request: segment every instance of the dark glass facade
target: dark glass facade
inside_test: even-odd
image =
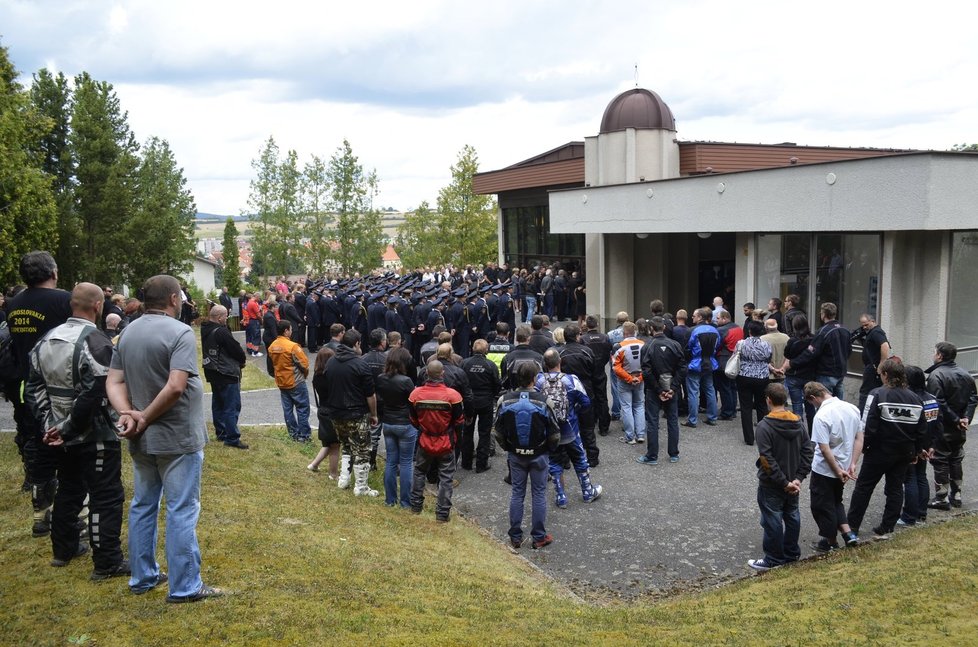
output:
[[[503,258],[512,267],[530,267],[543,263],[560,262],[563,267],[582,271],[585,264],[585,236],[581,234],[550,234],[549,207],[545,205],[502,207],[503,247]]]

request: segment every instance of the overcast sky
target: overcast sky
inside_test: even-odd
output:
[[[673,110],[680,139],[816,145],[946,149],[957,143],[978,141],[978,43],[973,30],[978,6],[968,2],[845,1],[799,2],[529,0],[357,2],[125,0],[119,2],[26,0],[0,0],[0,39],[26,82],[42,66],[73,76],[83,70],[114,85],[139,141],[154,135],[169,140],[202,212],[237,214],[245,211],[253,160],[270,134],[284,151],[295,148],[302,163],[314,154],[328,159],[346,137],[365,167],[376,169],[380,182],[379,206],[412,209],[450,182],[449,168],[465,143],[476,147],[482,171],[501,168],[597,132],[605,105],[620,91],[639,85],[657,92]]]

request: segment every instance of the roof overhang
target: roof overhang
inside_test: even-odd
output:
[[[901,155],[749,171],[678,178],[659,181],[553,191],[549,193],[550,233],[636,233],[832,231],[930,230],[978,229],[978,154],[925,152]]]

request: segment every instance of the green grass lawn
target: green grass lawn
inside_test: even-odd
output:
[[[0,438],[0,541],[0,644],[7,645],[378,645],[911,645],[975,645],[978,635],[978,521],[974,515],[900,534],[893,539],[746,579],[718,589],[633,601],[581,601],[473,525],[455,516],[450,524],[436,524],[429,509],[421,517],[385,507],[381,499],[355,499],[350,491],[339,491],[325,475],[304,469],[316,447],[292,444],[282,428],[245,429],[243,439],[256,449],[245,452],[210,443],[206,451],[199,532],[205,582],[229,590],[228,597],[187,605],[166,605],[164,590],[133,597],[121,579],[96,584],[87,580],[93,565],[87,556],[62,569],[51,568],[50,540],[30,538],[30,497],[17,491],[22,474],[11,435]],[[131,493],[131,470],[126,457],[124,468],[127,496]],[[381,490],[378,472],[371,480]]]

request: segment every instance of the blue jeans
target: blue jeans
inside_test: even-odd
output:
[[[621,417],[626,440],[645,439],[645,393],[644,384],[630,384],[620,381],[619,388],[619,395],[621,407]]]
[[[814,406],[807,402],[804,397],[804,391],[805,379],[793,376],[786,376],[785,383],[786,388],[790,396],[793,413],[804,419],[810,421],[813,419],[815,412]]]
[[[800,556],[799,538],[800,530],[799,496],[789,494],[780,489],[771,487],[759,486],[757,494],[758,503],[761,514],[761,525],[764,531],[763,538],[764,561],[770,565],[779,565],[798,560]]]
[[[537,304],[537,300],[535,296],[526,296],[525,299],[526,303],[526,307],[525,311],[523,315],[523,322],[529,323],[536,311]]]
[[[664,410],[666,417],[668,440],[667,450],[670,457],[678,457],[679,453],[678,392],[674,392],[673,398],[664,402],[660,400],[657,393],[650,391],[646,395],[646,419],[648,438],[647,458],[651,460],[657,460],[659,452],[659,426],[660,410]]]
[[[620,387],[620,382],[612,368],[609,381],[612,398],[611,416],[616,419],[621,419],[621,406],[619,389]]]
[[[241,408],[240,383],[236,382],[220,386],[212,385],[212,416],[217,439],[227,444],[237,444],[240,440],[240,432],[238,428],[238,421]]]
[[[311,440],[311,431],[309,421],[310,408],[307,384],[303,382],[291,389],[281,389],[280,394],[285,422],[289,435],[293,440],[302,441]]]
[[[907,467],[904,483],[904,502],[903,511],[900,518],[906,523],[912,524],[927,517],[927,504],[930,497],[929,486],[927,478],[927,461],[919,460]]]
[[[720,412],[720,416],[726,418],[731,418],[735,417],[737,412],[738,396],[735,380],[729,379],[722,370],[714,371],[714,382],[716,390],[718,391],[721,405]]]
[[[200,574],[201,557],[196,532],[200,509],[200,481],[204,452],[172,455],[148,455],[137,452],[132,454],[134,475],[133,492],[129,516],[129,556],[131,567],[130,588],[135,591],[147,590],[158,583],[160,571],[156,558],[159,509],[162,495],[166,497],[165,550],[169,572],[169,593],[173,596],[187,596],[195,594],[203,585]]]
[[[700,371],[702,372],[689,371],[686,380],[689,407],[688,420],[690,424],[697,424],[697,416],[699,405],[701,386],[706,400],[707,420],[715,421],[717,417],[717,404],[713,381],[713,374],[712,370]]]
[[[523,537],[522,524],[527,481],[529,477],[531,484],[531,499],[532,503],[531,524],[531,535],[534,540],[541,541],[545,536],[547,478],[549,459],[546,454],[534,457],[530,456],[519,456],[510,452],[509,458],[512,486],[512,492],[510,504],[510,524],[509,535],[512,540],[521,541]]]
[[[411,425],[398,425],[384,423],[383,430],[386,452],[386,463],[384,475],[385,503],[393,507],[398,500],[398,471],[400,483],[400,495],[399,500],[401,508],[410,508],[410,496],[413,479],[413,469],[414,453],[418,430]]]
[[[543,311],[550,319],[554,319],[554,296],[552,291],[544,295]]]
[[[844,400],[844,377],[835,377],[824,375],[818,375],[815,380],[823,385],[824,385],[833,396]]]

